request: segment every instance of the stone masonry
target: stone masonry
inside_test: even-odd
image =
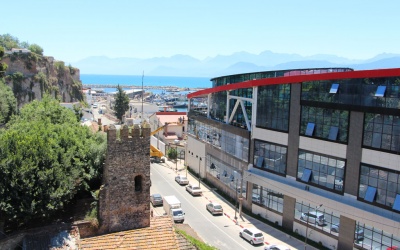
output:
[[[140,127],[139,125],[129,128],[125,125],[119,131],[112,124],[107,132],[107,154],[106,161],[103,172],[103,183],[99,197],[99,212],[100,224],[99,233],[108,233],[141,228],[150,227],[150,160],[149,156],[150,152],[150,125],[144,124]]]

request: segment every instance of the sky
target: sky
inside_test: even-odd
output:
[[[228,55],[242,51],[257,54],[267,50],[277,53],[291,53],[307,56],[318,54],[330,54],[352,59],[368,59],[382,53],[393,53],[400,54],[400,0],[337,0],[333,1],[315,0],[252,0],[248,1],[228,0],[204,0],[200,1],[180,0],[106,0],[17,0],[2,2],[1,7],[0,35],[9,34],[23,42],[40,45],[44,50],[44,55],[53,57],[57,60],[72,63],[91,56],[106,56],[110,58],[129,57],[137,58],[168,57],[178,54],[188,55],[201,60],[219,55]]]

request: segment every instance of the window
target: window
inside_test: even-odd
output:
[[[376,190],[376,188],[369,186],[368,187],[364,198],[366,201],[373,202],[375,200]]]
[[[304,169],[303,176],[302,174],[301,180],[305,182],[309,182],[310,178],[312,174],[312,173],[311,169],[306,169],[308,168]]]
[[[262,128],[270,129],[287,132],[289,127],[289,119],[290,97],[290,91],[291,87],[290,84],[279,84],[275,85],[262,86],[258,87],[257,110],[257,115],[256,126]]]
[[[329,133],[328,139],[331,140],[336,141],[338,133],[338,127],[332,126],[331,127]]]
[[[375,94],[376,97],[384,97],[386,89],[386,86],[378,86],[377,90]]]
[[[395,208],[399,208],[399,203],[398,196],[400,193],[400,173],[394,170],[384,169],[369,165],[362,164],[360,169],[359,190],[358,199],[361,201],[367,201],[374,204],[378,204],[382,207],[396,212],[400,212],[400,211]]]
[[[364,117],[363,146],[399,153],[400,151],[400,116],[386,115],[370,113],[366,113]]]
[[[135,191],[138,192],[142,191],[142,176],[136,176],[134,180],[135,186]]]
[[[338,90],[339,86],[339,84],[332,84],[329,94],[330,93],[336,94]]]
[[[393,209],[399,211],[400,211],[400,194],[396,194],[395,203],[394,201]]]
[[[349,112],[345,110],[339,110],[316,107],[303,105],[301,109],[301,122],[300,135],[311,136],[314,138],[317,138],[345,143],[347,142],[348,132],[349,116]]]
[[[314,123],[309,123],[307,124],[307,128],[305,134],[305,135],[310,136],[314,135],[313,134],[314,129],[315,125]]]
[[[253,161],[253,165],[257,168],[278,174],[285,175],[286,173],[287,147],[276,144],[274,144],[259,140],[254,140],[254,148],[255,148]]]
[[[260,168],[262,168],[264,159],[262,156],[259,156],[257,159],[257,161],[256,166]]]
[[[338,193],[343,193],[344,183],[345,161],[341,159],[328,156],[322,155],[307,151],[303,150],[299,150],[298,167],[297,180],[308,183],[314,186],[318,186],[328,190],[334,191]]]

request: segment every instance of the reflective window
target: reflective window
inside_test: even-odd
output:
[[[334,84],[333,83],[329,92],[330,93],[335,93],[333,94],[337,93],[339,86],[339,84],[335,83]]]
[[[400,194],[396,194],[395,203],[394,201],[393,209],[399,211],[400,213]]]
[[[253,163],[255,167],[272,172],[284,175],[286,173],[286,169],[287,147],[269,143],[255,139],[254,144],[254,156]]]
[[[213,93],[211,96],[211,102],[209,106],[210,111],[210,118],[216,120],[223,122],[225,122],[224,118],[226,115],[227,95],[226,91],[220,91],[222,92]]]
[[[303,174],[301,178],[302,181],[305,182],[309,182],[310,178],[312,174],[312,170],[310,169],[306,169],[308,168],[304,169]]]
[[[364,199],[365,200],[371,202],[373,202],[375,199],[376,192],[376,188],[369,186],[368,186]]]
[[[190,119],[188,123],[188,133],[193,135],[200,140],[215,146],[219,148],[223,151],[228,153],[242,160],[248,162],[249,139],[229,132],[205,123]]]
[[[307,124],[307,126],[306,130],[305,135],[310,136],[312,136],[314,131],[315,124],[310,122],[310,123]]]
[[[400,153],[400,117],[398,116],[386,115],[369,113],[365,113],[364,122],[363,145],[364,146],[385,150]]]
[[[325,139],[345,143],[347,142],[348,132],[349,116],[349,112],[344,110],[336,110],[316,107],[306,106],[302,106],[301,113],[301,125],[300,134],[302,135],[311,136],[315,138]]]
[[[256,126],[262,128],[277,130],[287,132],[288,130],[289,119],[290,97],[290,91],[291,87],[290,84],[282,84],[278,85],[272,85],[262,86],[258,87],[257,110],[257,117]]]
[[[393,171],[388,169],[383,169],[368,165],[362,163],[360,172],[359,189],[359,195],[358,193],[359,200],[364,201],[364,200],[370,202],[374,204],[378,204],[382,207],[384,207],[389,210],[394,209],[394,211],[400,212],[400,210],[394,208],[396,207],[397,196],[400,194],[400,175],[397,171]]]
[[[252,194],[252,203],[253,203],[266,208],[269,210],[274,211],[281,213],[283,212],[283,198],[284,198],[283,194],[279,193],[275,191],[259,185],[253,184]]]
[[[244,197],[246,197],[246,183],[244,183],[239,169],[236,169],[220,160],[210,155],[207,155],[206,160],[206,167],[207,165],[206,171],[213,176],[230,188],[236,191]],[[242,188],[240,188],[241,186],[242,184]]]
[[[344,179],[345,167],[345,161],[340,159],[329,156],[322,155],[303,150],[299,150],[298,168],[298,172],[297,176],[298,180],[304,182],[330,190],[338,192],[343,192]]]
[[[375,94],[375,96],[379,97],[383,97],[385,95],[386,87],[387,86],[378,86],[377,90]]]
[[[383,77],[379,78],[361,78],[349,79],[302,82],[302,88],[301,101],[309,101],[317,103],[333,103],[345,105],[349,105],[371,107],[376,107],[397,108],[400,98],[399,92],[400,78],[396,77]],[[338,89],[335,89],[336,85],[337,83]]]

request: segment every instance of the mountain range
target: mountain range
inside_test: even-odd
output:
[[[275,70],[307,68],[340,67],[348,67],[357,70],[392,68],[400,67],[400,54],[384,53],[366,60],[354,60],[334,55],[324,54],[320,54],[309,56],[302,56],[297,54],[281,53],[276,53],[269,51],[265,51],[257,55],[246,52],[237,52],[230,55],[219,55],[201,60],[195,58],[187,55],[176,55],[169,57],[157,57],[145,59],[121,57],[123,58],[111,58],[104,56],[92,56],[73,63],[73,66],[79,68],[82,74],[132,75],[141,75],[144,71],[145,75],[158,76],[212,77],[244,73]]]

